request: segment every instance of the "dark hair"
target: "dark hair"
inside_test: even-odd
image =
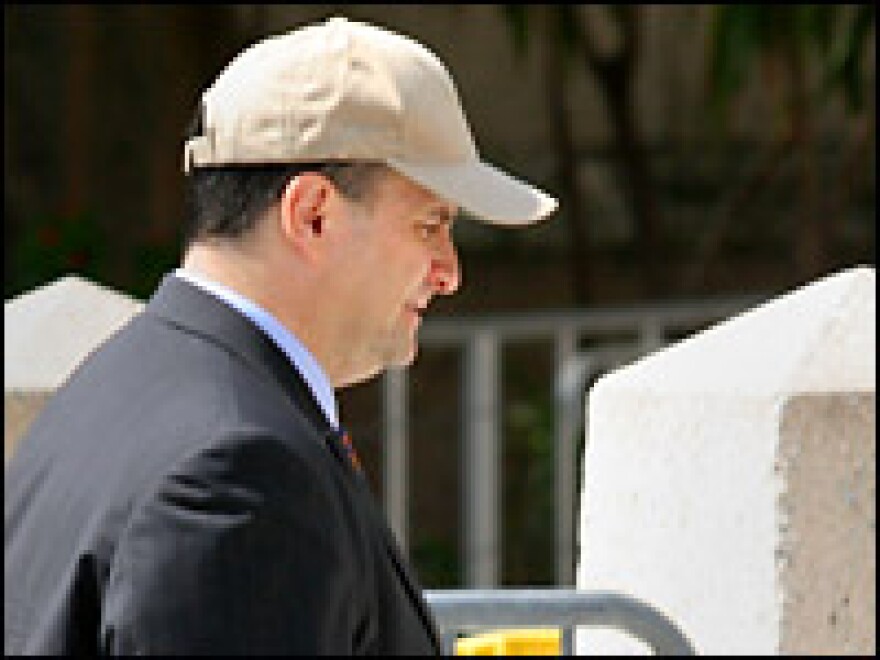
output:
[[[196,241],[210,237],[238,238],[249,232],[268,209],[279,200],[288,181],[304,172],[317,172],[328,178],[343,196],[361,202],[367,195],[375,173],[384,167],[382,163],[367,161],[329,161],[325,162],[200,167],[190,170],[185,185],[187,220],[184,230],[184,249]],[[202,134],[202,112],[200,107],[186,133],[186,139]]]

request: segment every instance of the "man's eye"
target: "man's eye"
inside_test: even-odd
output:
[[[442,225],[434,223],[424,223],[419,226],[420,235],[425,238],[429,238],[434,236],[438,234],[442,226]]]

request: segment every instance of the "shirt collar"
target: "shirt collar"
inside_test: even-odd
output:
[[[219,299],[249,319],[258,327],[281,349],[295,369],[299,372],[314,395],[331,426],[335,429],[339,429],[338,408],[334,390],[326,374],[312,354],[293,333],[289,330],[272,314],[251,300],[225,286],[211,280],[202,275],[181,267],[174,270],[174,275],[188,282]]]

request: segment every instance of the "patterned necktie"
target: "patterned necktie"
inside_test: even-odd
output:
[[[349,433],[344,429],[340,428],[340,436],[341,443],[355,471],[359,473],[362,472],[362,468],[360,460],[352,442]]]

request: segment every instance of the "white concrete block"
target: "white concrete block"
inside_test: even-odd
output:
[[[577,587],[592,590],[619,589],[660,608],[682,627],[700,653],[733,654],[875,652],[874,589],[875,570],[875,452],[876,292],[874,268],[860,267],[830,276],[777,298],[602,377],[590,391],[581,512]],[[646,648],[620,634],[584,630],[578,633],[578,651],[591,653],[642,653]]]
[[[4,455],[7,461],[15,442],[25,432],[49,396],[90,353],[143,307],[142,303],[130,297],[75,275],[68,275],[39,288],[6,301],[4,307]]]

